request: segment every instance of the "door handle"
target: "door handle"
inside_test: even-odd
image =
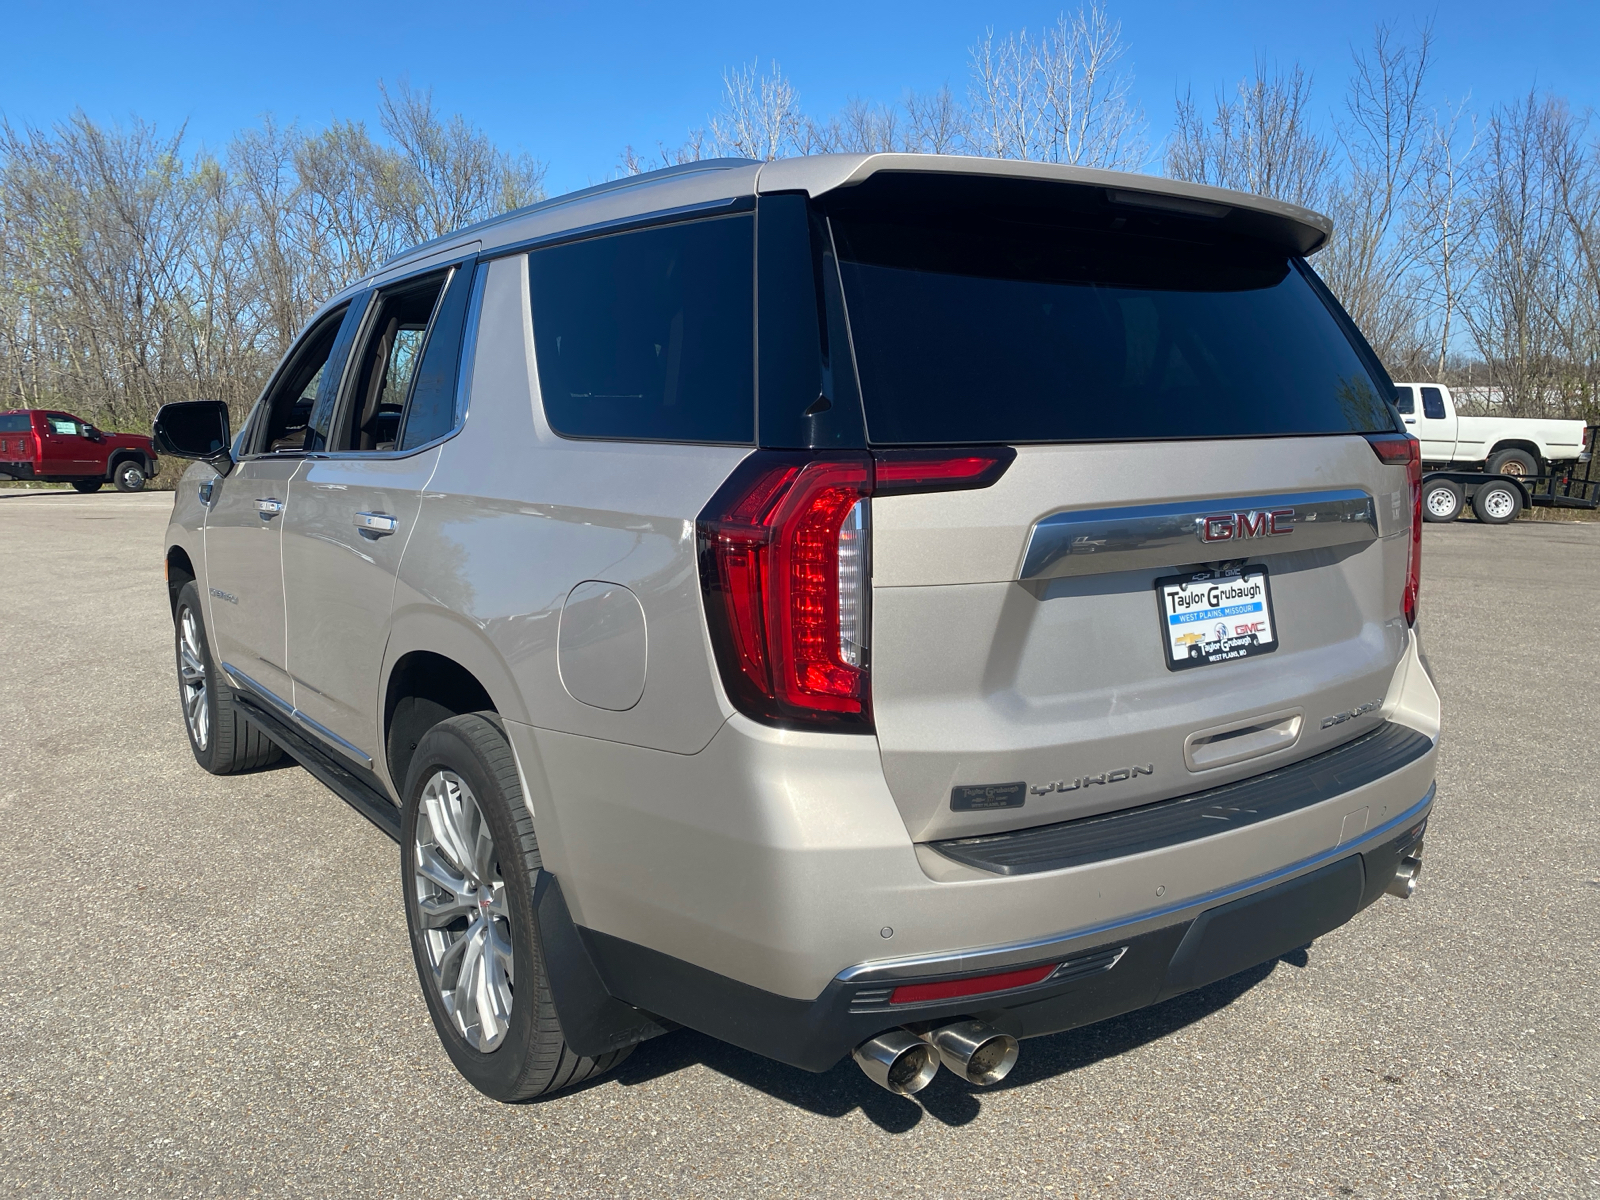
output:
[[[398,519],[391,515],[373,512],[358,512],[354,518],[354,524],[361,532],[375,537],[394,533],[398,527]]]
[[[1404,423],[1411,425],[1415,425],[1418,421],[1414,418],[1404,418]]]
[[[275,498],[258,498],[255,503],[258,512],[264,521],[283,513],[285,507],[283,502]]]

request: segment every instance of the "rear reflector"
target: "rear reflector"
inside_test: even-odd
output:
[[[1052,963],[1004,973],[983,975],[931,983],[905,985],[895,988],[890,997],[890,1004],[904,1004],[935,1001],[1008,990],[1041,982],[1054,973],[1060,964]]]
[[[1415,625],[1420,587],[1420,559],[1422,520],[1422,463],[1419,440],[1407,434],[1367,434],[1367,439],[1380,459],[1388,464],[1407,466],[1411,494],[1411,531],[1407,576],[1402,601],[1402,608],[1408,624]]]

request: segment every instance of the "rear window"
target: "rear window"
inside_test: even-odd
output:
[[[29,414],[25,413],[0,414],[0,433],[31,432],[31,422]]]
[[[539,380],[546,417],[557,432],[570,437],[747,444],[754,440],[754,220],[750,215],[737,215],[606,236],[530,252],[530,290]]]
[[[1301,269],[1287,254],[1229,240],[1206,245],[1141,222],[1107,221],[1051,224],[1033,214],[1009,221],[1003,212],[978,218],[969,211],[956,215],[846,211],[832,218],[871,441],[878,444],[1111,441],[1370,432],[1394,428],[1384,391]]]

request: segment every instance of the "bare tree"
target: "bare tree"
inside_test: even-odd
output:
[[[1331,194],[1328,206],[1336,224],[1334,239],[1317,260],[1317,268],[1385,361],[1416,360],[1421,350],[1417,337],[1421,303],[1410,286],[1416,246],[1409,238],[1399,236],[1430,124],[1424,91],[1432,56],[1432,30],[1425,24],[1414,47],[1400,44],[1388,25],[1378,25],[1367,53],[1354,55],[1353,72],[1340,139],[1346,154],[1342,185]]]
[[[1312,83],[1298,62],[1285,72],[1275,70],[1269,74],[1264,63],[1258,59],[1253,77],[1239,82],[1232,102],[1219,92],[1209,121],[1202,115],[1190,92],[1177,102],[1176,125],[1166,151],[1166,173],[1175,178],[1249,192],[1315,208],[1325,196],[1333,148],[1310,127],[1307,113]]]
[[[972,50],[972,135],[982,152],[994,157],[1025,159],[1125,170],[1141,166],[1147,154],[1143,114],[1131,96],[1132,77],[1118,65],[1127,53],[1119,22],[1110,21],[1103,6],[1095,3],[1070,15],[1062,14],[1054,27],[1035,40],[1025,29],[997,41],[990,29]]]
[[[761,75],[758,63],[723,73],[724,94],[722,110],[710,122],[710,138],[721,154],[765,161],[795,153],[804,136],[805,123],[799,107],[799,96],[776,62],[771,63],[769,71]]]
[[[434,106],[431,89],[413,90],[403,78],[393,93],[380,81],[380,121],[396,147],[392,160],[379,157],[374,182],[390,191],[404,241],[411,244],[427,241],[495,213],[513,210],[543,199],[544,165],[526,155],[513,156],[498,149],[484,132],[471,126],[460,113],[444,121]]]
[[[1443,114],[1435,112],[1419,155],[1418,183],[1412,191],[1406,220],[1407,234],[1412,240],[1426,310],[1424,320],[1430,334],[1431,373],[1435,379],[1445,377],[1462,300],[1472,287],[1477,273],[1473,258],[1480,208],[1476,202],[1478,133],[1461,103]]]
[[[959,154],[968,147],[972,120],[953,95],[949,85],[930,95],[920,95],[911,90],[906,93],[904,104],[906,112],[906,130],[903,148],[910,152],[933,154]]]

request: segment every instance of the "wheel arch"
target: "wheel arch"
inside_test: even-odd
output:
[[[175,614],[179,593],[185,583],[196,581],[198,577],[193,564],[186,550],[181,545],[174,545],[168,548],[165,560],[167,589],[169,597],[169,609]]]
[[[152,457],[139,448],[122,447],[113,451],[108,459],[106,473],[108,478],[112,475],[119,464],[130,459],[138,462],[147,475],[152,474]]]
[[[1494,443],[1488,452],[1485,461],[1502,451],[1511,450],[1518,450],[1528,453],[1533,457],[1536,467],[1544,461],[1544,455],[1537,444],[1525,439],[1509,438],[1500,440]]]
[[[422,734],[436,722],[461,713],[488,710],[507,720],[527,721],[527,714],[508,667],[481,633],[453,613],[410,613],[396,619],[385,656],[380,718],[384,760],[395,795],[401,797],[412,754]]]

